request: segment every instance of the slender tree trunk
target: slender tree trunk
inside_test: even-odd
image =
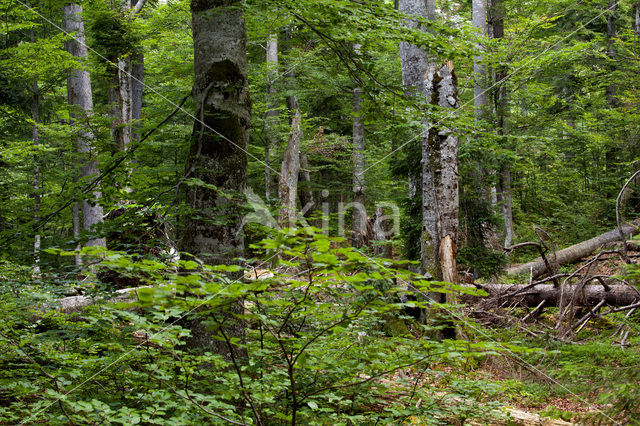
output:
[[[399,44],[401,64],[402,81],[405,93],[408,97],[419,95],[422,91],[422,86],[425,74],[428,64],[428,54],[423,48],[404,41]],[[424,0],[399,0],[398,5],[398,10],[407,15],[408,19],[404,20],[404,26],[410,28],[418,28],[418,21],[409,17],[429,18],[428,12],[429,8]],[[408,176],[408,191],[409,205],[408,210],[412,213],[420,210],[421,200],[422,195],[419,190],[421,186],[422,178],[419,164],[415,160],[415,165],[411,164]],[[411,248],[421,245],[420,237],[409,234],[406,244]],[[422,132],[429,130],[425,127]],[[434,0],[429,0],[430,4]],[[413,158],[409,157],[409,161]],[[425,272],[424,267],[422,272]]]
[[[498,197],[500,201],[505,229],[505,238],[504,247],[510,247],[515,236],[513,221],[512,203],[511,180],[510,164],[506,162],[502,165],[499,178],[501,183],[498,186],[500,192]],[[495,80],[493,93],[498,135],[502,136],[506,135],[506,126],[507,96],[505,82],[503,81],[506,76],[506,69],[500,66],[495,72]],[[492,0],[491,7],[492,36],[495,40],[504,38],[504,0]]]
[[[89,73],[85,70],[79,69],[72,69],[69,73],[67,81],[67,87],[69,104],[75,109],[71,114],[72,122],[88,119],[92,114],[93,106],[91,84]],[[66,50],[80,61],[86,61],[88,56],[84,33],[84,25],[82,17],[82,7],[76,4],[69,4],[64,7],[64,14],[63,27],[66,32],[75,33],[75,38],[65,42]],[[82,177],[92,178],[98,175],[98,169],[97,152],[93,146],[94,136],[89,128],[79,131],[79,136],[76,141],[76,148],[80,155],[82,163],[81,172]],[[101,196],[100,190],[96,187],[93,192],[91,199],[82,200],[82,228],[86,231],[92,230],[95,225],[103,222],[103,208],[97,203]],[[95,238],[87,241],[86,246],[97,246],[106,247],[106,238]]]
[[[80,220],[79,203],[75,202],[72,206],[72,221],[73,235],[75,240],[78,241],[80,237],[81,229]],[[82,256],[77,252],[74,256],[74,262],[76,266],[82,265]],[[79,242],[76,246],[75,250],[78,251],[82,248]],[[76,181],[74,178],[74,182]]]
[[[34,218],[34,225],[38,226],[40,218],[40,164],[38,155],[34,154],[33,160],[34,160],[33,180],[34,200],[33,214]],[[38,125],[40,121],[39,114],[39,89],[37,80],[34,80],[32,84],[33,99],[32,102],[32,118],[34,122],[32,130],[32,137],[33,143],[37,150],[39,143],[39,132]],[[37,277],[40,275],[40,261],[41,239],[40,233],[37,230],[34,236],[34,260],[33,275]],[[33,31],[31,31],[32,37],[32,41],[34,41]]]
[[[140,137],[139,131],[140,127],[140,121],[142,117],[142,109],[144,90],[144,54],[141,52],[134,54],[131,66],[131,72],[132,76],[131,81],[131,117],[135,124],[134,124],[131,135],[131,140],[135,142],[139,141]]]
[[[615,13],[617,6],[617,0],[609,0],[608,6],[607,25],[607,56],[612,61],[616,60],[615,42],[616,32]],[[615,106],[617,101],[616,96],[616,89],[615,85],[611,84],[606,87],[606,93],[607,101],[611,107]]]
[[[282,226],[291,227],[295,225],[297,217],[297,186],[300,169],[300,144],[302,137],[301,115],[297,98],[291,95],[287,100],[288,108],[291,115],[291,127],[289,139],[287,147],[284,153],[279,180],[279,195],[281,206],[279,213],[279,221]]]
[[[303,187],[300,193],[300,199],[303,212],[305,217],[311,215],[315,209],[316,205],[313,192],[311,188],[311,179],[309,167],[307,154],[301,151],[300,158],[300,167],[299,182],[303,182]]]
[[[485,61],[484,47],[478,42],[475,47],[482,53],[474,57],[474,112],[477,121],[485,114],[488,105],[487,86],[487,67]],[[486,0],[472,0],[472,22],[477,31],[477,34],[482,37],[487,37],[488,33],[487,14]]]
[[[186,191],[187,202],[196,213],[184,219],[180,249],[199,257],[207,264],[232,264],[236,258],[244,253],[244,242],[242,230],[242,209],[237,201],[228,198],[229,194],[236,197],[245,192],[247,176],[247,148],[248,144],[251,106],[247,74],[246,37],[244,14],[241,0],[192,0],[191,4],[194,51],[194,79],[193,96],[196,103],[195,116],[204,123],[195,121],[191,146],[186,160],[186,174],[204,182],[208,186],[189,186]],[[226,344],[215,339],[215,332],[207,329],[202,321],[196,319],[184,322],[191,330],[190,346],[202,351],[210,350],[230,358],[230,351]],[[244,339],[244,329],[242,322],[232,317],[231,313],[240,314],[244,311],[242,302],[237,302],[227,309],[231,312],[225,314],[229,320],[224,329],[230,339]]]
[[[364,123],[362,112],[362,98],[363,92],[361,88],[357,87],[353,89],[353,125],[352,129],[353,143],[353,200],[354,204],[353,217],[353,246],[360,247],[364,245],[367,238],[367,216],[365,206],[365,146]],[[356,55],[360,55],[360,45],[354,45],[354,51]]]
[[[267,40],[266,56],[267,70],[267,93],[269,108],[266,114],[265,121],[265,131],[266,135],[265,142],[265,196],[268,201],[271,196],[271,178],[270,153],[271,147],[278,143],[278,103],[275,84],[278,76],[278,41],[277,34],[270,34]]]

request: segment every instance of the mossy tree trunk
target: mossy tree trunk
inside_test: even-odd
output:
[[[230,264],[245,251],[242,229],[242,203],[238,201],[245,189],[247,177],[247,151],[251,107],[247,74],[246,35],[243,7],[241,0],[193,0],[191,4],[194,51],[194,81],[193,94],[196,105],[194,128],[191,145],[186,162],[186,172],[189,177],[202,181],[206,185],[195,185],[187,187],[186,200],[194,212],[184,219],[179,249],[195,255],[208,264]],[[202,321],[194,320],[186,323],[192,332],[190,346],[204,351],[209,350],[226,356],[230,354],[228,345],[213,338],[215,331],[207,330]],[[225,332],[229,338],[243,339],[245,326],[231,314],[243,312],[243,305],[239,302],[231,306],[228,312],[222,314],[225,319]]]

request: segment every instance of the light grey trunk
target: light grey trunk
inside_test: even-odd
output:
[[[456,262],[457,248],[459,197],[458,192],[458,138],[451,129],[441,128],[436,130],[432,129],[429,136],[430,144],[433,148],[432,152],[439,153],[439,167],[434,170],[436,193],[439,217],[439,232],[440,238],[439,251],[442,280],[458,284],[457,266]],[[447,60],[437,71],[437,83],[435,88],[438,98],[438,105],[445,109],[453,109],[458,107],[457,94],[457,81],[452,62]]]
[[[428,56],[426,51],[422,48],[407,42],[401,41],[400,46],[401,69],[402,75],[402,82],[406,92],[419,92],[428,64]],[[427,18],[427,8],[425,0],[399,0],[399,11],[404,13],[410,17],[414,16],[423,18]],[[413,19],[406,19],[404,25],[408,28],[418,28],[419,22]]]
[[[266,135],[265,142],[265,196],[268,201],[271,196],[271,178],[270,153],[271,147],[278,143],[278,104],[275,84],[278,77],[278,41],[277,34],[272,34],[268,36],[266,48],[267,80],[267,93],[269,108],[267,111],[265,119],[265,131]]]
[[[484,47],[481,43],[477,43],[476,47],[481,53],[474,57],[474,112],[477,120],[485,114],[488,105],[487,84],[487,67],[485,61]],[[472,0],[472,22],[478,36],[482,38],[486,38],[488,34],[487,13],[486,0]]]
[[[512,206],[511,177],[509,164],[505,164],[502,169],[502,173],[501,177],[502,181],[502,208],[505,230],[505,238],[504,247],[508,247],[512,245],[514,234]]]
[[[515,236],[513,220],[510,166],[508,162],[502,165],[499,178],[500,182],[499,186],[500,192],[498,195],[501,205],[505,230],[505,239],[504,246],[507,247],[511,246]],[[505,83],[503,80],[506,75],[506,69],[500,66],[495,73],[494,105],[497,121],[497,131],[500,136],[506,135],[507,94]],[[492,37],[496,39],[500,39],[504,37],[504,0],[492,0],[491,6],[492,22]]]
[[[311,179],[309,167],[307,154],[301,151],[300,158],[300,167],[299,182],[304,182],[304,188],[300,191],[300,197],[302,209],[305,216],[311,215],[315,209],[316,206],[314,196],[311,187]]]
[[[141,126],[140,121],[142,117],[142,109],[144,89],[144,54],[141,52],[134,55],[131,65],[131,72],[132,76],[131,81],[131,117],[134,123],[131,135],[131,140],[136,142],[139,141],[140,137],[139,131]]]
[[[301,116],[297,99],[292,95],[288,101],[289,110],[292,116],[290,134],[287,147],[284,153],[279,180],[279,195],[281,206],[279,213],[279,221],[282,226],[291,227],[295,226],[297,215],[297,186],[300,169],[300,143],[302,136]]]
[[[616,56],[615,43],[616,31],[615,18],[614,14],[617,6],[617,0],[609,0],[608,6],[607,27],[607,56],[611,61],[615,60]],[[616,89],[615,85],[611,84],[606,87],[606,95],[607,101],[611,106],[615,106],[616,102]]]
[[[118,147],[121,151],[126,151],[130,144],[132,136],[132,123],[133,119],[132,112],[132,90],[131,67],[131,56],[127,55],[118,59],[118,87],[120,99],[118,117],[121,127],[119,134]]]
[[[192,141],[186,162],[186,174],[202,181],[208,186],[189,186],[186,191],[186,201],[196,213],[185,218],[179,249],[200,257],[206,264],[232,264],[236,258],[244,253],[244,242],[242,230],[242,208],[237,202],[226,196],[244,194],[247,177],[247,148],[248,144],[251,106],[247,74],[246,35],[243,7],[241,0],[192,0],[191,4],[194,51],[194,79],[193,96],[196,103],[195,116],[205,124],[195,121]],[[184,323],[191,331],[189,346],[202,350],[209,350],[229,358],[231,353],[228,345],[215,339],[215,332],[208,330],[202,322],[196,319]],[[241,321],[229,316],[229,325],[224,328],[230,339],[243,339],[244,327]],[[244,308],[239,301],[228,308],[232,313],[241,314]]]
[[[422,48],[407,42],[402,41],[399,45],[401,64],[402,84],[403,82],[404,91],[407,96],[414,96],[422,93],[422,86],[427,69],[428,63],[428,53]],[[428,7],[425,0],[399,0],[398,5],[398,10],[408,16],[403,25],[408,28],[419,28],[419,22],[411,17],[428,18]],[[420,171],[410,171],[408,175],[408,188],[409,202],[413,205],[419,203],[421,180]],[[420,244],[420,241],[408,241],[407,244]],[[434,5],[432,8],[433,0],[429,0],[430,7],[435,11]],[[427,132],[428,128],[423,128],[423,132]]]
[[[40,215],[40,206],[41,202],[40,195],[40,167],[39,158],[36,153],[33,158],[34,160],[33,180],[34,200],[33,213],[35,226],[39,225]],[[38,125],[40,121],[39,116],[39,89],[37,80],[34,80],[32,84],[33,97],[32,104],[32,118],[34,122],[32,130],[32,137],[33,143],[37,150],[39,143],[39,132]],[[41,271],[40,266],[41,234],[37,230],[34,236],[34,258],[33,275],[38,277]],[[33,30],[31,30],[32,42],[34,41]]]
[[[364,125],[362,113],[362,98],[363,92],[361,88],[357,87],[353,91],[353,121],[352,125],[353,147],[353,201],[354,205],[353,214],[353,245],[356,247],[363,247],[367,238],[367,216],[365,206],[365,144]],[[354,51],[356,55],[360,55],[360,45],[354,45]]]
[[[72,206],[72,224],[74,239],[78,242],[80,235],[81,231],[80,218],[79,207],[79,203],[75,202]],[[74,262],[76,266],[82,265],[82,256],[77,252],[74,256]],[[82,248],[79,242],[76,246],[75,250],[78,251]]]
[[[435,172],[439,166],[438,153],[430,143],[430,122],[425,118],[423,122],[424,132],[422,138],[422,215],[421,250],[421,262],[422,272],[430,275],[437,280],[442,279],[442,274],[440,269],[438,248],[439,244],[439,214],[435,182]],[[435,98],[436,67],[429,67],[423,83],[423,95],[430,102]]]
[[[71,121],[77,124],[78,121],[85,121],[92,115],[93,107],[91,84],[89,72],[80,68],[70,70],[67,81],[68,100],[73,109],[71,116]],[[64,13],[63,28],[65,32],[74,33],[75,37],[64,44],[70,54],[83,63],[87,60],[87,47],[85,43],[84,26],[82,15],[82,7],[76,4],[64,5]],[[81,177],[92,178],[97,176],[99,172],[98,167],[97,152],[93,144],[95,137],[87,125],[83,130],[78,131],[79,136],[76,140],[76,148],[81,158]],[[90,199],[82,200],[82,229],[88,231],[98,224],[103,222],[103,208],[97,203],[101,196],[100,187],[96,186]],[[87,242],[85,246],[95,246],[106,247],[106,238],[95,238]]]

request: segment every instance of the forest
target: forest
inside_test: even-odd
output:
[[[58,424],[413,425],[640,425],[640,0],[0,0],[0,425]]]

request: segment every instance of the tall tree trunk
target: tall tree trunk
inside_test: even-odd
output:
[[[35,153],[33,158],[34,162],[33,179],[34,200],[33,213],[35,226],[39,225],[40,215],[40,169],[39,156]],[[32,100],[32,118],[34,122],[32,130],[32,137],[33,143],[37,150],[39,143],[39,132],[38,125],[40,121],[39,114],[39,89],[37,80],[34,80],[32,84],[33,99]],[[37,277],[40,275],[40,263],[41,235],[37,230],[34,236],[34,258],[33,275]],[[34,41],[33,30],[31,30],[32,42]]]
[[[77,122],[79,118],[85,120],[92,115],[93,106],[90,76],[87,70],[74,69],[69,72],[67,82],[68,102],[74,109],[71,114],[72,122]],[[64,13],[63,28],[65,32],[75,33],[75,38],[64,43],[68,52],[82,62],[86,61],[88,56],[85,42],[84,27],[82,16],[82,7],[76,4],[64,5]],[[82,177],[92,178],[99,175],[97,153],[93,145],[94,135],[88,127],[79,132],[79,136],[76,140],[76,148],[81,157],[82,164],[81,171]],[[97,203],[101,196],[100,189],[96,186],[92,194],[92,199],[86,199],[82,201],[82,228],[86,231],[92,230],[95,225],[103,222],[103,208]],[[86,246],[97,246],[106,247],[106,238],[95,238],[87,241]]]
[[[194,51],[194,79],[193,96],[196,103],[195,115],[200,121],[195,121],[191,145],[186,162],[186,174],[204,182],[207,186],[189,186],[186,191],[187,202],[196,213],[185,218],[179,249],[200,257],[206,264],[230,264],[244,253],[244,242],[242,230],[242,210],[236,201],[229,199],[228,195],[240,196],[246,188],[247,172],[247,152],[251,107],[247,74],[246,33],[242,0],[192,0],[191,4]],[[196,319],[186,323],[191,330],[190,346],[199,350],[209,350],[230,358],[231,351],[226,344],[215,339],[214,332],[207,330],[203,322]],[[230,339],[244,339],[244,326],[240,321],[232,317],[232,313],[241,314],[244,306],[239,302],[229,307],[230,314],[225,314],[230,320],[224,329]]]
[[[140,51],[132,53],[130,69],[131,71],[131,118],[134,123],[131,134],[131,140],[137,142],[140,137],[139,131],[140,125],[140,121],[142,117],[142,109],[144,89],[144,54],[141,49]],[[130,4],[133,9],[129,17],[131,21],[142,9],[146,3],[146,0],[131,0]]]
[[[267,40],[266,52],[267,74],[267,93],[269,109],[267,111],[265,119],[265,131],[266,135],[265,142],[265,196],[268,201],[271,196],[271,179],[270,152],[271,148],[278,143],[278,132],[277,128],[279,112],[278,111],[278,103],[275,84],[278,76],[278,41],[277,34],[270,34]]]
[[[287,100],[288,108],[291,115],[291,129],[287,147],[284,153],[279,180],[279,195],[281,206],[279,213],[279,221],[282,226],[292,227],[295,225],[297,217],[297,186],[300,169],[300,144],[302,137],[301,115],[297,98],[294,96],[289,96]]]
[[[414,96],[419,95],[422,91],[422,85],[428,64],[428,53],[421,47],[402,41],[399,45],[401,64],[402,82],[406,96]],[[426,18],[431,18],[428,14],[429,8],[424,0],[399,0],[398,5],[398,10],[407,15],[408,19],[405,20],[403,25],[408,28],[418,28],[418,21],[409,17]],[[415,164],[410,165],[410,171],[408,175],[408,191],[409,205],[408,209],[411,215],[420,210],[421,198],[420,188],[422,179],[417,159],[414,158]],[[409,234],[406,242],[410,252],[413,247],[421,246],[420,236]],[[430,4],[434,0],[428,0]],[[423,132],[428,130],[424,127]],[[411,155],[408,160],[412,159]]]
[[[510,247],[515,236],[513,219],[510,164],[506,162],[502,165],[500,176],[499,194],[505,230],[505,238],[504,247]],[[497,124],[497,132],[499,136],[506,136],[507,94],[504,80],[506,76],[506,71],[505,67],[499,67],[495,72],[495,78],[493,95],[494,99],[494,106]],[[492,0],[491,9],[492,35],[494,39],[502,39],[504,36],[504,0]]]
[[[484,47],[478,42],[475,47],[482,53],[474,57],[474,112],[477,121],[486,113],[486,109],[488,105],[487,86],[487,67],[485,61]],[[487,37],[488,33],[487,14],[486,0],[472,0],[472,22],[477,31],[477,35],[483,37]]]
[[[438,155],[439,165],[434,170],[439,218],[439,233],[440,239],[439,248],[440,263],[443,281],[458,284],[457,266],[456,262],[457,246],[459,198],[458,191],[458,139],[451,129],[441,128],[436,130],[431,130],[429,136],[429,143],[432,148],[431,152]],[[458,108],[457,79],[451,60],[447,62],[437,70],[437,78],[436,90],[438,98],[438,105],[444,109]]]
[[[615,44],[616,31],[615,18],[615,13],[617,6],[617,0],[609,0],[608,6],[607,23],[607,55],[610,60],[614,61],[616,57]],[[606,88],[606,95],[607,101],[611,107],[616,106],[616,86],[610,83]]]
[[[430,275],[437,280],[442,279],[439,257],[439,211],[436,190],[435,174],[438,167],[438,151],[433,151],[433,147],[430,143],[431,124],[426,117],[423,121],[424,131],[422,140],[422,230],[420,243],[421,247],[421,264],[422,272]],[[427,99],[433,99],[436,89],[436,67],[428,67],[423,85],[423,96]],[[441,293],[434,293],[430,296],[439,301]]]
[[[362,98],[363,92],[361,88],[357,87],[353,89],[353,124],[352,128],[353,144],[353,201],[354,205],[353,214],[353,246],[360,247],[364,245],[367,238],[367,216],[365,206],[365,145],[364,124],[362,114]],[[354,45],[354,51],[356,55],[360,55],[360,45]]]

